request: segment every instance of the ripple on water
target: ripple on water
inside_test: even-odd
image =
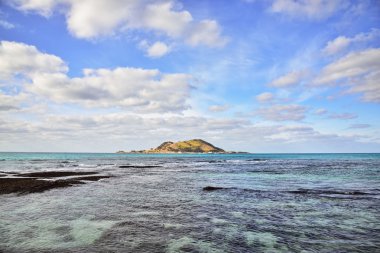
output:
[[[163,225],[165,229],[179,229],[184,227],[184,225],[180,224],[168,223],[164,223]]]
[[[6,248],[11,249],[15,247],[20,248],[25,250],[30,249],[40,250],[53,249],[65,249],[90,245],[100,238],[103,232],[110,228],[116,223],[115,221],[101,220],[94,220],[93,217],[81,217],[68,223],[64,221],[48,219],[43,219],[32,221],[20,222],[15,224],[1,225],[2,241],[0,245],[6,246]],[[4,229],[5,226],[8,229]]]
[[[91,160],[71,158],[65,166],[78,164],[77,171],[95,170],[100,171],[108,170],[116,176],[106,181],[21,196],[0,196],[0,252],[54,253],[147,252],[324,252],[379,252],[379,212],[380,206],[378,189],[380,160],[351,162],[347,160],[308,160],[284,159],[261,161],[238,162],[194,163],[194,159],[183,158],[179,160],[150,158],[122,159],[103,159]],[[57,161],[41,161],[0,163],[0,171],[45,171],[56,167]],[[146,168],[126,169],[118,168],[117,164],[139,164],[144,165],[161,164],[163,168]],[[201,191],[207,185],[225,187],[224,191]],[[326,197],[326,193],[334,193],[334,198]],[[330,192],[319,191],[330,188]],[[59,159],[60,163],[69,158]],[[335,197],[342,194],[345,198]]]
[[[263,232],[255,232],[247,231],[249,232],[244,232],[244,235],[246,239],[247,244],[251,246],[252,246],[255,244],[260,244],[266,248],[268,250],[274,249],[274,247],[277,241],[277,237],[272,234],[273,233]]]
[[[93,217],[81,217],[81,218],[74,220],[70,223],[71,229],[71,234],[75,240],[80,246],[84,245],[88,245],[94,243],[97,239],[101,237],[102,233],[118,222],[106,220],[94,220]]]
[[[196,240],[190,237],[185,236],[185,237],[180,238],[171,240],[168,245],[167,250],[168,253],[189,252],[211,253],[220,253],[224,252],[216,247],[216,245],[212,243],[199,240]]]

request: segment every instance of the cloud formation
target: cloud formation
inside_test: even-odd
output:
[[[31,79],[37,75],[40,74],[67,72],[68,68],[62,59],[56,56],[40,52],[36,47],[22,43],[6,41],[0,41],[0,80],[8,80],[19,75],[21,75]]]
[[[282,105],[278,104],[277,105],[273,105],[268,107],[258,108],[260,109],[256,110],[256,114],[260,115],[263,118],[267,120],[276,121],[299,121],[305,118],[305,114],[307,110],[307,108],[303,106],[295,104],[286,105]]]
[[[144,50],[146,52],[146,56],[150,57],[151,58],[159,58],[165,55],[171,51],[171,48],[166,43],[159,41],[156,42],[150,45],[149,44],[146,40],[144,40],[139,43],[139,45],[140,49]]]
[[[344,6],[344,1],[338,0],[273,0],[270,10],[275,13],[280,13],[288,15],[296,18],[301,17],[305,17],[309,19],[315,20],[319,20],[330,17],[333,14],[338,10]]]
[[[352,113],[334,113],[329,116],[330,119],[336,119],[347,120],[354,119],[358,117],[356,114]]]
[[[11,29],[15,28],[15,25],[7,21],[8,20],[1,19],[1,16],[0,19],[0,27],[1,27],[5,29]]]
[[[270,83],[268,85],[272,87],[280,88],[284,88],[294,86],[296,85],[306,76],[307,72],[303,70],[299,71],[293,71],[281,76],[274,80]]]
[[[19,105],[25,97],[24,95],[14,96],[12,96],[4,94],[0,91],[0,112],[3,111],[11,111],[18,110],[20,109]]]
[[[230,106],[228,105],[212,105],[208,107],[208,110],[212,112],[223,112],[229,109]]]
[[[380,102],[380,86],[378,81],[380,77],[380,48],[370,48],[362,51],[350,53],[324,67],[318,77],[314,81],[314,85],[319,85],[334,86],[341,85],[350,87],[345,91],[348,93],[357,93],[362,94],[362,100],[368,102]]]
[[[194,20],[190,12],[181,9],[183,8],[173,0],[163,0],[159,1],[147,0],[131,0],[127,1],[119,0],[99,0],[95,1],[89,0],[9,0],[8,2],[17,9],[24,11],[33,11],[45,16],[49,16],[55,11],[64,12],[66,19],[68,29],[73,36],[84,39],[90,39],[135,29],[141,29],[165,35],[172,39],[179,39],[192,46],[204,45],[211,47],[219,47],[225,45],[227,39],[222,36],[222,32],[218,23],[214,20],[207,19],[198,21]]]
[[[340,36],[334,39],[335,40],[328,41],[324,49],[322,49],[322,52],[327,55],[333,55],[344,50],[346,48],[351,44],[357,42],[364,42],[372,40],[380,36],[380,30],[378,29],[372,29],[370,32],[366,33],[362,33],[358,34],[353,37]]]
[[[35,47],[20,43],[3,41],[0,45],[0,77],[5,82],[14,79],[22,77],[26,79],[25,90],[36,95],[42,96],[59,103],[75,103],[90,107],[123,107],[133,109],[142,112],[179,112],[188,108],[187,101],[190,91],[190,76],[186,74],[166,74],[154,69],[146,70],[148,69],[120,67],[113,69],[84,69],[82,77],[71,78],[67,74],[68,69],[63,60],[58,57],[40,52]]]
[[[327,110],[323,108],[318,108],[320,109],[316,109],[314,112],[314,114],[319,115],[323,115],[327,113],[328,111]]]
[[[372,126],[369,124],[351,124],[349,127],[349,129],[362,129],[369,128]]]
[[[259,102],[263,103],[265,102],[269,102],[273,100],[274,99],[274,95],[272,93],[268,92],[263,92],[265,93],[262,93],[256,96],[256,100]]]

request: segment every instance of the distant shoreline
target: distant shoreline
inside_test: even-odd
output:
[[[236,151],[226,152],[157,152],[139,151],[117,151],[116,154],[176,154],[180,155],[187,154],[253,154],[255,153],[245,152],[241,151],[241,152]]]

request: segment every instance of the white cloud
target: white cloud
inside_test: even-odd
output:
[[[340,36],[331,41],[327,42],[327,44],[323,50],[322,48],[322,52],[327,55],[332,55],[337,53],[343,50],[349,46],[351,44],[355,42],[363,42],[372,40],[380,36],[380,30],[378,29],[372,29],[370,32],[366,33],[362,33],[358,34],[351,38],[349,38],[344,36]]]
[[[380,102],[380,86],[378,81],[380,77],[380,48],[371,48],[363,51],[350,53],[347,55],[330,64],[323,68],[320,74],[314,81],[314,85],[327,85],[332,86],[337,85],[350,86],[346,93],[357,93],[362,94],[362,99],[367,102]]]
[[[299,71],[294,71],[290,72],[285,75],[278,78],[274,80],[270,83],[267,85],[274,87],[280,88],[284,88],[296,85],[306,76],[307,72],[303,70]]]
[[[188,109],[187,100],[190,95],[190,83],[191,76],[184,74],[166,74],[154,69],[150,70],[135,68],[95,69],[84,69],[84,77],[78,77],[72,78],[67,75],[68,68],[64,62],[58,57],[40,52],[35,47],[21,43],[2,41],[0,48],[0,76],[6,83],[13,79],[22,77],[26,79],[25,90],[36,95],[43,96],[53,101],[61,103],[75,103],[91,107],[124,107],[143,112],[179,112]]]
[[[354,86],[350,87],[347,91],[347,93],[358,93],[362,94],[362,100],[366,102],[375,102],[380,103],[380,82],[379,84],[380,76],[380,69],[376,71],[373,71],[370,73],[366,75],[361,79],[358,78],[355,82]]]
[[[380,67],[380,49],[368,49],[363,51],[350,53],[347,55],[323,68],[321,75],[315,80],[316,84],[333,84],[333,82],[338,81],[344,78],[350,78],[361,75],[366,74],[369,72],[378,70]]]
[[[316,110],[315,109],[314,114],[319,115],[323,115],[327,113],[328,111],[327,110],[323,108],[320,108]]]
[[[299,121],[305,118],[305,113],[307,110],[307,108],[303,106],[295,104],[291,104],[289,105],[273,105],[269,107],[266,107],[260,108],[254,112],[258,115],[259,115],[265,119],[273,121]]]
[[[114,30],[120,27],[123,23],[128,22],[128,17],[130,16],[137,1],[117,1],[113,0],[107,1],[94,1],[88,0],[74,1],[66,1],[68,6],[66,16],[68,29],[75,37],[82,38],[93,38],[99,36],[112,34]]]
[[[12,6],[24,11],[34,11],[42,15],[50,15],[56,8],[65,13],[68,29],[75,37],[87,39],[95,38],[133,29],[141,29],[163,34],[172,39],[181,39],[191,46],[205,45],[211,47],[217,47],[222,46],[227,42],[226,38],[221,35],[221,29],[218,23],[214,20],[208,20],[194,21],[190,12],[184,10],[173,0],[160,1],[144,0],[131,0],[127,1],[121,0],[83,0],[79,1],[73,0],[14,0],[10,2]]]
[[[185,74],[165,74],[161,73],[157,70],[149,70],[134,68],[117,68],[115,69],[85,69],[83,77],[70,78],[63,74],[46,74],[36,76],[33,80],[33,84],[26,89],[32,93],[44,96],[54,101],[62,103],[76,103],[91,107],[112,107],[116,106],[134,108],[139,111],[150,112],[177,112],[182,111],[188,108],[187,100],[190,95],[189,76]]]
[[[272,93],[268,92],[263,92],[265,93],[262,93],[256,96],[256,100],[260,102],[269,102],[273,100],[274,96]]]
[[[336,114],[332,114],[328,117],[331,119],[338,119],[345,120],[354,119],[358,117],[356,114],[352,113],[334,113]]]
[[[15,25],[5,20],[1,19],[0,20],[0,27],[4,28],[5,29],[11,29],[15,28]]]
[[[25,95],[23,94],[15,96],[8,95],[4,94],[0,91],[0,112],[3,111],[10,111],[19,110],[20,108],[20,103],[25,99]]]
[[[47,17],[47,16],[51,15],[54,6],[64,1],[61,0],[6,0],[6,2],[15,7],[16,7],[21,10],[26,11],[35,11],[39,13],[39,14]]]
[[[351,42],[352,41],[348,38],[344,36],[339,36],[333,40],[328,42],[326,46],[322,51],[327,55],[331,55],[335,54],[340,51],[347,47]]]
[[[228,105],[213,105],[209,106],[208,110],[212,112],[223,112],[229,109],[230,106]]]
[[[275,13],[282,13],[294,17],[304,17],[315,20],[319,20],[330,17],[332,15],[337,11],[344,6],[344,1],[340,0],[274,0],[271,6],[270,10]]]
[[[187,36],[186,41],[189,44],[193,46],[202,45],[204,45],[212,47],[222,47],[228,42],[227,38],[222,37],[221,34],[221,29],[216,21],[212,20],[204,20],[198,23],[199,24],[194,25],[190,31],[189,36]]]
[[[6,80],[19,75],[23,75],[29,78],[33,78],[37,74],[45,73],[49,73],[66,72],[68,69],[66,65],[63,60],[56,56],[48,54],[43,53],[37,50],[36,47],[28,45],[22,43],[6,41],[0,41],[0,80]]]
[[[173,1],[163,1],[161,2],[154,2],[145,6],[142,10],[142,17],[135,17],[132,21],[132,25],[143,28],[146,28],[163,32],[171,37],[179,37],[183,35],[187,30],[188,26],[192,25],[193,19],[191,14],[187,11],[173,11],[174,3]]]
[[[369,128],[372,126],[369,124],[351,124],[349,127],[349,129],[362,129]]]
[[[155,42],[155,43],[147,48],[147,54],[148,56],[153,58],[157,58],[161,57],[165,55],[170,51],[170,47],[164,43],[162,42]]]

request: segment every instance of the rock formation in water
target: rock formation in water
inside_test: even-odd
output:
[[[190,140],[175,142],[168,141],[164,142],[156,148],[152,148],[148,150],[134,151],[129,152],[132,153],[227,153],[226,151],[207,142],[201,139],[193,139],[191,140]],[[119,153],[126,153],[128,152],[121,151],[116,152]]]
[[[222,153],[226,152],[223,149],[216,147],[210,143],[200,139],[194,139],[192,140],[182,141],[176,142],[172,142],[168,141],[163,143],[156,148],[155,149],[147,150],[147,152],[152,153]]]

